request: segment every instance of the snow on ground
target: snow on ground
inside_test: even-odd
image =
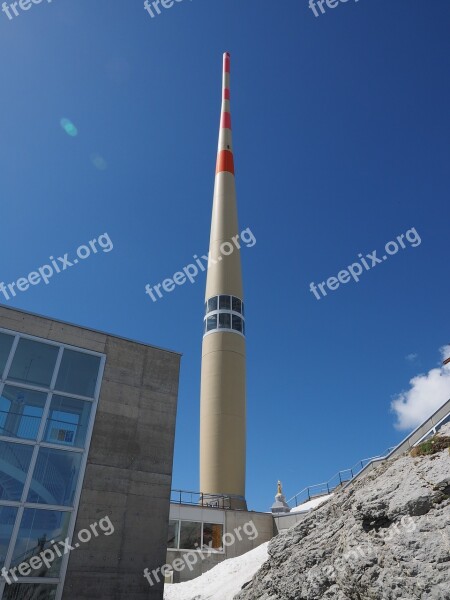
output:
[[[210,570],[194,580],[176,584],[166,584],[164,590],[164,600],[232,600],[244,584],[250,580],[268,558],[267,548],[268,541],[255,549],[239,557],[225,560]]]
[[[291,513],[298,513],[307,512],[320,505],[327,500],[333,496],[333,493],[328,495],[320,496],[321,497],[314,498],[290,510]]]

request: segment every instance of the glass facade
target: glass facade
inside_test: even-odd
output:
[[[14,336],[3,333],[0,333],[0,377],[2,376],[11,350],[12,345],[14,341]]]
[[[223,524],[207,523],[203,523],[203,545],[208,546],[217,551],[223,551],[223,545],[222,541],[223,535]]]
[[[0,434],[9,437],[34,440],[37,438],[39,426],[43,413],[47,397],[45,393],[30,390],[22,388],[5,385],[2,393],[0,397]]]
[[[10,506],[0,506],[0,569],[4,567],[7,552],[17,514],[18,509]]]
[[[175,520],[169,520],[168,534],[167,547],[173,549],[177,549],[179,541],[178,542],[179,536],[179,521]]]
[[[99,354],[8,331],[0,330],[0,568],[4,567],[7,574],[14,568],[17,581],[12,578],[9,586],[4,577],[0,577],[0,600],[57,600],[61,597],[63,582],[61,574],[69,555],[56,556],[49,567],[34,558],[57,543],[66,539],[75,522],[77,505],[99,393],[104,356]]]
[[[51,345],[24,338],[20,338],[11,366],[8,373],[9,380],[47,388],[50,384],[55,367],[58,354],[58,347]]]
[[[180,537],[179,546],[181,549],[192,550],[198,549],[201,545],[202,529],[202,525],[200,522],[182,521],[180,523]]]
[[[223,524],[180,520],[170,520],[169,523],[167,548],[174,550],[201,550],[201,546],[207,546],[217,552],[223,552],[223,542],[224,528]]]
[[[203,332],[205,334],[214,331],[228,331],[241,334],[245,336],[245,327],[244,304],[239,298],[228,295],[221,295],[208,299],[205,305],[205,312]]]

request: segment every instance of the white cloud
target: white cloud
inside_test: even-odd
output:
[[[396,428],[402,430],[415,428],[419,425],[441,406],[450,398],[450,364],[429,370],[431,371],[425,374],[418,375],[410,380],[410,389],[397,395],[392,402],[391,407],[397,418]],[[450,357],[450,345],[447,345],[440,349],[443,359]]]
[[[418,354],[416,353],[409,353],[405,358],[407,361],[412,362],[416,361],[417,357],[418,359]]]

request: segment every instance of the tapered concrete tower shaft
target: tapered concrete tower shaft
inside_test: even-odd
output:
[[[210,240],[210,263],[208,267],[205,302],[204,332],[202,351],[201,396],[200,467],[200,488],[203,493],[231,496],[233,506],[245,509],[246,421],[245,340],[245,325],[236,198],[230,110],[230,55],[226,53],[223,59],[222,105]]]

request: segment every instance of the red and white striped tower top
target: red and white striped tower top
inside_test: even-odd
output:
[[[219,138],[217,164],[216,173],[225,171],[234,174],[234,166],[231,127],[230,100],[230,54],[226,52],[223,56],[223,73],[222,96],[222,106]]]
[[[224,257],[221,250],[223,244],[230,244],[233,238],[239,237],[234,168],[230,106],[230,53],[224,53],[223,61],[222,102],[218,146],[210,243],[210,255],[214,261],[209,263],[205,299],[222,294],[229,294],[243,300],[242,279],[239,247],[235,247],[231,255]]]

